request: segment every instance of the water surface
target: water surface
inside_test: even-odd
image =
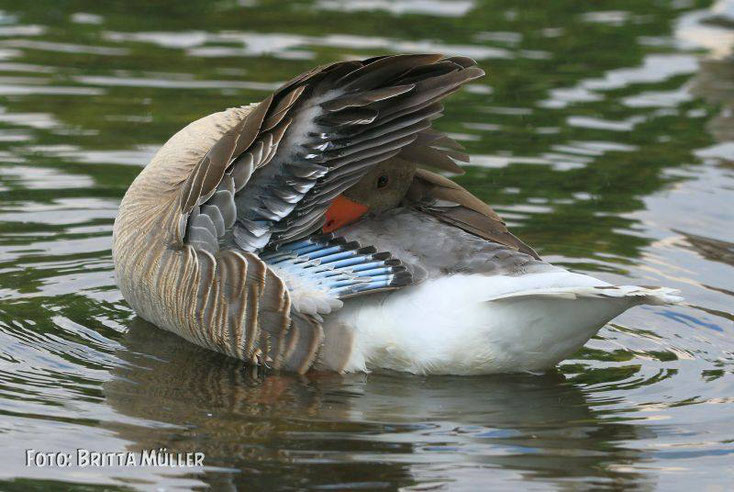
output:
[[[541,2],[532,7],[509,1],[384,0],[121,2],[35,0],[27,2],[0,1],[0,458],[0,489],[17,491],[85,483],[89,488],[242,488],[288,484],[288,488],[431,488],[564,489],[585,484],[600,488],[723,489],[734,482],[734,7],[731,1],[678,0],[667,2]],[[112,223],[125,189],[158,147],[187,122],[223,108],[263,99],[277,84],[315,65],[355,56],[365,57],[397,51],[436,51],[473,56],[489,75],[453,97],[437,126],[463,143],[472,155],[472,165],[458,181],[495,207],[514,231],[552,262],[617,283],[670,286],[681,290],[687,302],[675,307],[637,307],[609,324],[577,354],[549,374],[466,378],[383,375],[263,375],[162,332],[136,318],[115,287],[110,251]],[[205,468],[189,470],[145,468],[24,468],[24,449],[121,451],[160,448],[206,452]]]

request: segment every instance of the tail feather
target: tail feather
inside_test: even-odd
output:
[[[607,285],[609,286],[577,287],[558,287],[534,289],[508,293],[488,299],[489,302],[500,301],[519,301],[531,298],[553,298],[571,300],[582,298],[627,298],[637,304],[665,305],[678,303],[683,301],[679,290],[663,287],[645,287],[628,285],[618,286]]]

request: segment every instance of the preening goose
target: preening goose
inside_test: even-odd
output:
[[[133,182],[122,201],[114,227],[113,252],[117,281],[126,300],[142,318],[200,345],[254,364],[303,373],[311,368],[345,371],[391,369],[416,373],[475,374],[508,371],[536,371],[549,368],[578,349],[608,321],[636,304],[659,304],[678,301],[671,289],[613,285],[545,263],[532,249],[510,233],[490,207],[448,179],[425,168],[461,172],[456,162],[469,161],[456,142],[430,127],[443,110],[441,100],[484,72],[469,58],[422,54],[378,57],[323,66],[294,78],[260,103],[229,109],[194,121],[171,138]]]

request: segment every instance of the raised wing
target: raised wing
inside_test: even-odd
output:
[[[452,169],[457,168],[451,157],[460,159],[465,155],[435,146],[441,135],[429,129],[432,120],[438,117],[443,109],[439,101],[467,82],[484,74],[470,59],[432,55],[400,55],[337,63],[307,73],[286,84],[272,96],[255,107],[241,123],[226,133],[212,148],[193,171],[181,190],[182,234],[188,243],[213,253],[223,244],[254,252],[308,236],[322,227],[326,210],[333,199],[355,183],[375,165],[404,151],[408,156],[425,155],[429,165]]]
[[[479,237],[504,245],[539,259],[538,255],[533,249],[509,232],[503,220],[486,204],[459,185],[447,178],[423,169],[418,169],[406,198],[418,208],[444,222],[451,224]]]

